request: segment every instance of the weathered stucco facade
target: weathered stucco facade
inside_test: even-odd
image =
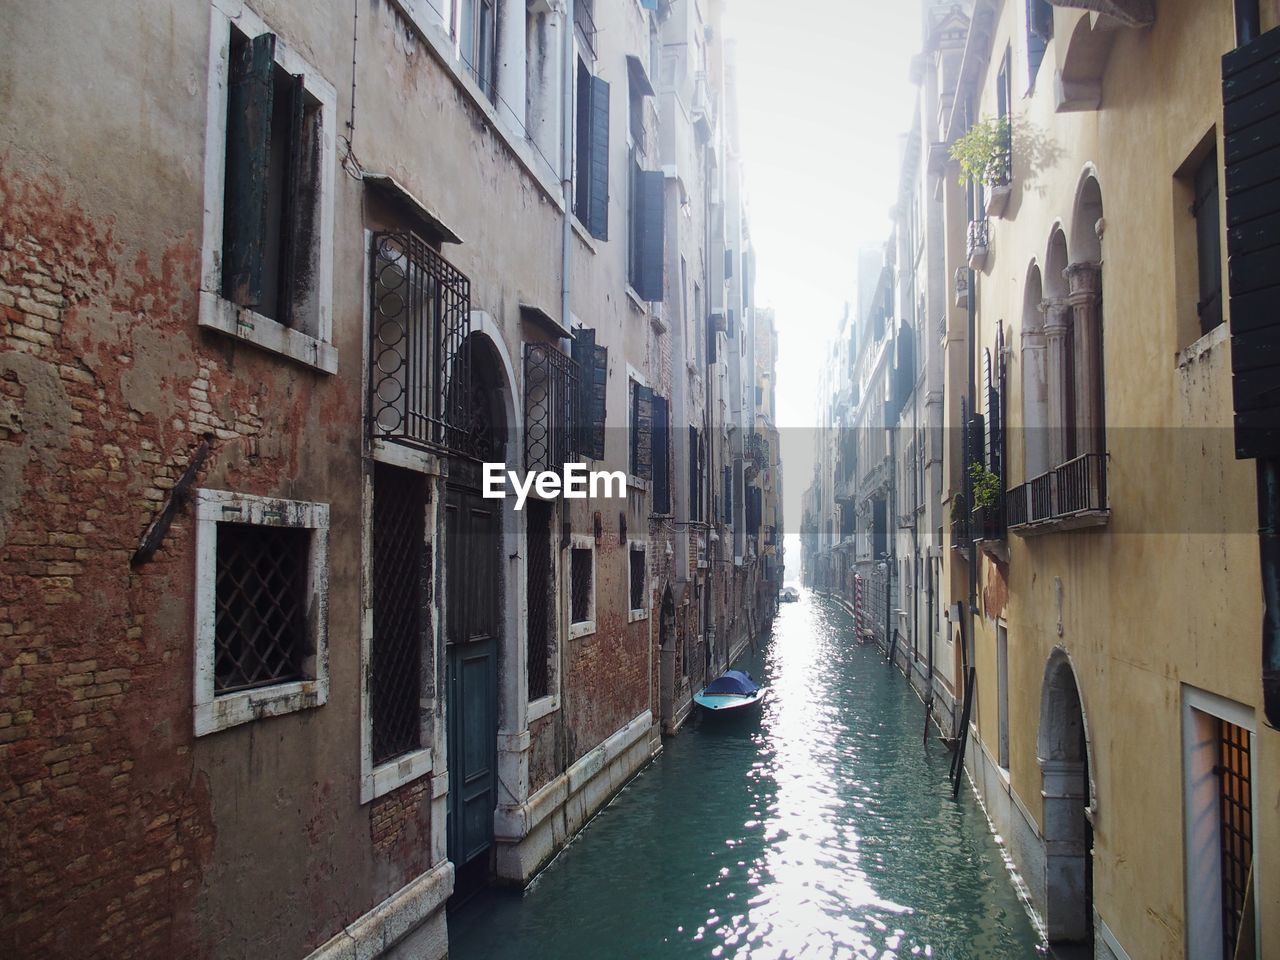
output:
[[[762,516],[722,510],[727,464],[741,482],[757,423],[751,279],[718,265],[752,260],[741,196],[726,189],[729,110],[717,5],[540,4],[362,0],[340,12],[287,1],[104,5],[65,0],[7,15],[0,29],[0,312],[0,800],[3,804],[0,952],[20,956],[444,956],[450,892],[493,879],[523,884],[652,756],[687,713],[690,694],[772,615]],[[539,501],[523,510],[479,495],[478,462],[559,469],[552,452],[628,475],[625,498]],[[405,345],[421,336],[440,352],[420,368]],[[718,331],[712,309],[729,297],[738,312]],[[230,620],[278,631],[275,649]],[[656,214],[640,212],[645,189],[657,189]],[[241,165],[261,162],[262,181],[241,177]],[[731,338],[747,359],[730,375]],[[260,200],[267,227],[248,231]],[[725,423],[728,391],[744,399]]]

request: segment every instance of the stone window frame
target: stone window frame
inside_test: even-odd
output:
[[[570,640],[594,634],[597,628],[598,570],[598,554],[594,537],[588,534],[572,534],[570,540],[570,550],[568,558],[568,575],[564,579],[564,584],[566,604],[569,611],[569,627],[568,636]],[[590,549],[592,557],[592,573],[590,606],[591,614],[588,620],[574,622],[572,618],[572,553],[573,549]]]
[[[1222,918],[1220,891],[1220,866],[1215,856],[1207,869],[1197,855],[1205,840],[1197,832],[1205,823],[1215,830],[1214,853],[1218,850],[1216,835],[1222,829],[1217,815],[1204,816],[1205,799],[1196,791],[1212,793],[1216,805],[1218,785],[1215,772],[1217,740],[1213,740],[1211,749],[1205,727],[1217,720],[1223,720],[1249,732],[1251,756],[1256,757],[1258,729],[1254,710],[1249,706],[1184,682],[1181,686],[1181,722],[1180,747],[1182,756],[1180,783],[1183,800],[1185,931],[1189,951],[1209,946],[1211,956],[1221,948]],[[1257,836],[1257,811],[1261,809],[1257,773],[1251,778],[1251,804],[1254,815],[1253,863],[1255,878],[1260,874],[1259,858],[1264,852]],[[1256,886],[1254,890],[1255,943],[1261,944],[1261,911]],[[1193,887],[1194,880],[1200,881],[1201,887]]]
[[[648,588],[648,581],[650,569],[648,550],[648,542],[642,539],[628,538],[627,543],[627,594],[628,624],[648,619],[649,612],[647,600]],[[643,554],[645,567],[644,575],[645,591],[646,597],[642,598],[642,606],[638,608],[631,607],[631,578],[632,574],[631,565],[631,553],[638,550]]]
[[[328,698],[329,504],[266,497],[214,489],[201,489],[196,492],[195,519],[195,587],[193,721],[195,737],[203,736],[266,717],[278,716],[324,705]],[[308,621],[312,630],[311,677],[220,695],[215,694],[217,545],[219,524],[238,523],[310,530],[308,585]]]
[[[302,76],[305,92],[319,103],[321,133],[316,266],[314,282],[316,302],[315,335],[287,326],[252,309],[236,304],[222,296],[222,252],[224,220],[228,81],[231,27],[251,38],[275,31],[247,6],[233,0],[211,0],[204,168],[204,198],[198,324],[331,375],[337,371],[338,352],[332,341],[333,250],[336,156],[337,96],[334,86],[277,34],[275,62],[289,73]]]

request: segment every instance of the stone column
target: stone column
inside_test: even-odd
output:
[[[1074,412],[1068,403],[1071,366],[1070,336],[1072,321],[1071,307],[1065,299],[1047,299],[1041,304],[1045,316],[1044,335],[1047,346],[1046,368],[1048,469],[1056,468],[1066,461],[1071,447],[1067,437],[1074,422]]]
[[[1051,468],[1050,460],[1046,352],[1046,339],[1043,327],[1023,329],[1021,336],[1022,370],[1022,425],[1024,440],[1024,479],[1029,480],[1046,472]]]
[[[1102,339],[1100,306],[1101,300],[1101,266],[1093,263],[1077,263],[1069,266],[1065,272],[1070,291],[1068,299],[1072,313],[1076,367],[1075,414],[1077,429],[1077,455],[1102,452],[1103,398]]]

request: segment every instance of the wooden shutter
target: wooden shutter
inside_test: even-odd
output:
[[[604,458],[607,374],[608,370],[607,348],[595,344],[595,329],[581,328],[576,331],[572,352],[574,361],[579,365],[579,384],[580,394],[577,410],[579,420],[577,431],[579,438],[579,452],[583,455],[596,460]]]
[[[638,273],[636,279],[636,290],[644,300],[652,302],[662,300],[664,295],[665,213],[665,190],[664,175],[659,171],[637,171],[635,200],[637,205],[635,213],[638,217]]]
[[[1280,292],[1280,29],[1275,29],[1223,56],[1224,146],[1228,261],[1236,447],[1237,458],[1280,457],[1280,330],[1280,312],[1275,308]]]
[[[723,469],[723,518],[725,523],[732,523],[733,519],[733,487],[734,479],[732,466],[725,466]]]
[[[304,250],[305,226],[302,222],[308,199],[303,193],[308,180],[304,166],[308,151],[303,149],[305,98],[304,79],[302,75],[291,75],[289,79],[287,102],[276,104],[276,108],[289,111],[289,143],[276,146],[286,151],[285,177],[285,189],[282,201],[278,294],[276,320],[286,326],[293,326],[293,307],[299,292],[295,289]]]
[[[632,443],[632,464],[636,476],[646,479],[651,478],[653,470],[652,458],[653,406],[654,394],[652,389],[646,386],[636,385],[633,392]]]
[[[690,497],[689,520],[702,520],[701,479],[702,473],[700,436],[696,427],[689,425],[689,489]]]
[[[255,307],[261,304],[271,145],[270,141],[272,114],[275,35],[263,34],[240,43],[233,43],[229,67],[226,159],[224,209],[223,296],[242,306]]]
[[[609,84],[598,77],[592,77],[590,82],[589,141],[589,168],[585,173],[589,177],[588,192],[589,197],[588,230],[596,239],[608,240],[609,184]]]
[[[716,328],[716,324],[708,317],[701,318],[705,324],[706,336],[706,361],[708,365],[716,364],[717,358],[718,334]]]
[[[666,514],[671,512],[669,467],[670,455],[670,432],[668,399],[655,395],[652,401],[652,456],[653,482],[652,513]]]

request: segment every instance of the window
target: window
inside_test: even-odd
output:
[[[584,61],[578,59],[575,146],[575,215],[594,238],[608,240],[609,175],[609,84],[590,73]]]
[[[630,454],[629,463],[631,475],[643,479],[650,479],[653,473],[652,464],[653,403],[654,394],[652,389],[631,379],[630,384],[630,418],[629,422]]]
[[[593,538],[583,535],[574,535],[571,540],[570,559],[570,606],[571,616],[570,637],[576,637],[595,632],[595,592],[594,573],[595,555]]]
[[[629,623],[647,617],[646,580],[646,545],[632,540],[629,547]]]
[[[577,458],[580,436],[577,407],[582,397],[578,376],[578,365],[551,343],[526,343],[524,369],[525,395],[525,469],[561,472],[563,465]]]
[[[689,492],[690,496],[689,519],[693,521],[700,521],[704,519],[704,490],[705,448],[700,431],[690,424],[689,431]]]
[[[456,29],[460,54],[469,71],[485,95],[491,102],[496,99],[495,76],[496,42],[496,0],[461,0],[458,9],[458,23]]]
[[[472,402],[469,389],[457,389],[470,375],[462,349],[470,330],[470,282],[421,237],[411,232],[377,233],[373,237],[370,316],[372,340],[369,358],[370,422],[374,437],[410,446],[452,449],[465,447]]]
[[[331,298],[335,90],[248,9],[237,9],[233,20],[219,0],[212,5],[208,118],[206,122],[205,216],[199,323],[328,372],[336,371],[336,354],[331,344]]]
[[[1187,927],[1188,956],[1232,958],[1257,955],[1256,937],[1258,922],[1255,881],[1252,874],[1254,834],[1251,756],[1253,713],[1249,708],[1207,692],[1183,686],[1183,746]]]
[[[1038,72],[1045,55],[1048,43],[1053,37],[1054,22],[1053,17],[1053,7],[1048,0],[1027,0],[1027,15],[1028,81],[1029,87],[1034,87]]]
[[[422,747],[423,653],[428,635],[427,584],[430,573],[425,534],[426,491],[423,474],[375,462],[373,479],[372,568],[371,578],[373,631],[370,653],[369,678],[372,764],[381,764]]]
[[[197,550],[195,694],[195,734],[199,736],[252,720],[324,704],[327,697],[327,552],[328,506],[204,490],[197,497]]]
[[[654,394],[652,402],[652,492],[651,509],[654,514],[669,514],[672,508],[671,499],[670,474],[671,441],[670,436],[670,412],[668,399]]]
[[[664,295],[665,191],[664,174],[660,171],[646,171],[641,168],[637,158],[637,152],[633,147],[629,164],[628,217],[628,282],[644,301],[654,302],[662,300]]]
[[[1198,165],[1194,174],[1194,200],[1191,211],[1195,221],[1198,284],[1199,296],[1197,304],[1200,332],[1206,334],[1223,322],[1222,295],[1221,239],[1220,230],[1218,159],[1216,144]]]
[[[595,52],[596,28],[593,16],[594,0],[575,0],[574,7],[574,19],[575,33],[579,42],[594,59]]]
[[[596,344],[594,328],[576,328],[572,349],[572,357],[578,367],[578,399],[575,407],[577,439],[574,449],[579,455],[599,460],[604,458],[605,429],[607,410],[606,402],[608,375],[608,348]]]
[[[548,502],[530,499],[526,505],[527,541],[527,669],[528,701],[532,702],[553,694],[550,663],[555,629],[555,580],[553,563],[552,538],[553,506]]]

